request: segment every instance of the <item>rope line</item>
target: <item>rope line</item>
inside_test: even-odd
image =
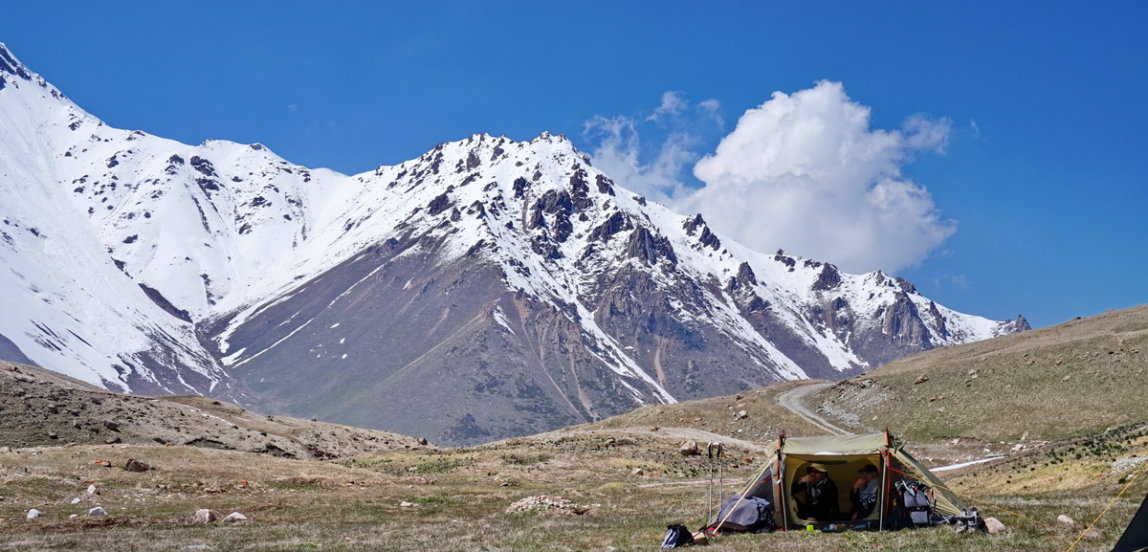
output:
[[[1084,530],[1079,535],[1066,550],[1065,552],[1071,552],[1076,546],[1095,525],[1099,520],[1103,518],[1110,509],[1132,485],[1145,471],[1148,467],[1148,463],[1143,463],[1135,476],[1130,479],[1121,490]]]

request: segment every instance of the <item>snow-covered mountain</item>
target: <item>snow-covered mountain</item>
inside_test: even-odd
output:
[[[846,275],[830,264],[784,254],[754,252],[712,232],[701,215],[683,216],[618,187],[563,137],[544,134],[527,143],[482,134],[437,147],[415,160],[353,176],[293,165],[258,144],[209,141],[194,147],[135,131],[110,129],[0,47],[0,358],[29,362],[110,388],[145,393],[204,393],[285,412],[426,436],[448,443],[472,443],[592,420],[648,403],[716,395],[786,379],[847,376],[913,352],[1027,329],[1023,318],[1002,323],[954,312],[920,295],[909,282],[882,274]]]

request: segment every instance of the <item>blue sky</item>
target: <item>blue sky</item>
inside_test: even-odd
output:
[[[785,250],[806,255],[840,235],[871,235],[869,243],[846,255],[849,270],[891,265],[925,294],[957,310],[1002,319],[1023,313],[1036,327],[1148,302],[1147,192],[1148,60],[1148,4],[871,2],[437,2],[425,7],[377,2],[0,2],[0,41],[84,108],[112,125],[194,143],[210,138],[263,143],[292,162],[352,173],[413,158],[437,144],[482,132],[528,140],[543,131],[566,134],[597,163],[632,171],[633,187],[680,208],[700,206],[710,223],[726,218],[751,243],[762,233],[798,244]],[[748,112],[796,121],[820,120],[816,107],[867,115],[859,124],[826,125],[814,142],[856,149],[876,144],[879,169],[855,171],[848,156],[829,184],[753,173],[754,147],[779,146],[794,160],[801,133],[776,121],[753,129],[738,124]],[[872,197],[867,178],[891,182],[915,201],[895,218],[879,211],[857,223],[846,199]],[[778,207],[779,191],[800,181],[805,196],[846,203],[817,211]],[[756,219],[788,220],[785,234],[748,225]],[[728,198],[741,184],[750,186],[736,206]],[[850,226],[885,219],[875,232]],[[834,185],[861,178],[849,194]],[[695,163],[708,155],[710,169],[694,171]]]

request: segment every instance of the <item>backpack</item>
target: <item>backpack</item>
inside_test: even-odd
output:
[[[904,479],[897,482],[895,486],[901,499],[901,503],[906,519],[906,526],[927,526],[932,524],[933,507],[929,497],[930,487],[919,481]]]
[[[667,525],[667,530],[661,546],[662,549],[669,549],[687,546],[693,544],[694,540],[692,535],[688,528],[679,524]]]

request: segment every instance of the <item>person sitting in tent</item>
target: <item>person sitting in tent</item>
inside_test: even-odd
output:
[[[852,506],[851,520],[856,520],[864,519],[872,513],[877,503],[877,497],[879,484],[878,469],[871,464],[866,464],[858,471],[859,475],[850,493],[850,499]]]
[[[797,506],[797,514],[799,518],[811,521],[829,521],[841,518],[838,503],[838,490],[836,484],[829,478],[827,470],[823,464],[813,463],[806,467],[806,474],[791,485],[791,494]]]

